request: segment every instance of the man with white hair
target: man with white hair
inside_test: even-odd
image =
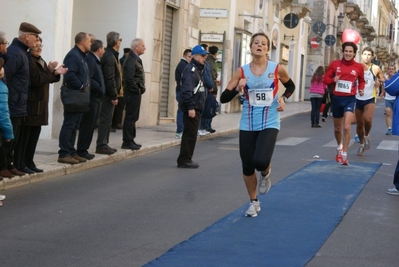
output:
[[[125,105],[125,117],[123,125],[123,142],[121,148],[124,149],[139,150],[142,145],[135,143],[136,131],[135,123],[138,121],[139,117],[142,93],[143,95],[146,90],[145,85],[145,74],[140,56],[144,53],[146,49],[144,41],[140,38],[136,38],[131,43],[131,50],[125,60],[123,67],[123,82]]]

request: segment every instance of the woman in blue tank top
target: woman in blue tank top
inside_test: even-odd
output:
[[[249,209],[245,212],[245,216],[256,217],[260,209],[260,203],[257,198],[257,186],[260,194],[264,194],[270,189],[271,183],[270,178],[271,168],[270,164],[280,126],[280,117],[279,113],[285,110],[285,100],[292,95],[295,89],[295,85],[290,78],[286,70],[278,64],[267,59],[267,55],[270,47],[270,41],[266,34],[262,33],[256,33],[251,38],[250,45],[250,49],[252,56],[252,62],[237,69],[221,96],[221,103],[226,103],[232,100],[238,93],[242,93],[244,97],[242,115],[240,123],[239,144],[244,180],[250,199]],[[278,96],[278,85],[279,79],[286,89],[283,95]],[[259,171],[261,175],[258,184],[255,170]]]

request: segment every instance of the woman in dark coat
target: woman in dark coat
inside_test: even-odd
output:
[[[28,98],[28,115],[23,122],[23,125],[21,131],[21,143],[22,149],[16,149],[16,151],[21,151],[21,155],[16,155],[15,165],[18,170],[28,173],[43,172],[43,170],[37,168],[33,160],[36,148],[40,134],[42,125],[48,125],[48,113],[49,91],[49,84],[60,81],[60,75],[67,73],[67,68],[63,68],[63,65],[57,68],[58,62],[54,61],[47,64],[41,57],[42,47],[42,39],[39,37],[35,48],[31,50],[30,67],[30,86]]]

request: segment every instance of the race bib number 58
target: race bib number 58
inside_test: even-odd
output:
[[[253,106],[271,106],[271,105],[273,101],[273,89],[271,88],[265,88],[261,89],[250,89],[248,90],[249,104]]]

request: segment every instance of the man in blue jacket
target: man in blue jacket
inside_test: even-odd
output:
[[[88,53],[86,57],[86,62],[87,62],[90,74],[90,103],[88,112],[83,113],[82,118],[79,129],[79,133],[77,145],[77,155],[88,160],[94,159],[95,155],[88,152],[88,150],[91,144],[95,126],[98,116],[100,108],[101,101],[104,95],[105,91],[105,85],[103,75],[101,68],[101,64],[100,60],[105,52],[103,42],[99,40],[93,40],[91,47],[91,52]]]
[[[42,32],[33,25],[29,23],[24,22],[20,24],[18,38],[14,38],[11,44],[7,49],[7,60],[4,68],[9,94],[8,102],[10,114],[11,122],[13,126],[14,137],[14,141],[6,144],[4,150],[7,163],[7,167],[10,172],[15,175],[25,175],[25,173],[17,170],[13,164],[14,162],[14,157],[16,158],[21,154],[18,148],[22,146],[18,146],[21,125],[24,117],[28,115],[27,103],[29,83],[30,79],[29,72],[29,63],[28,50],[34,48],[38,37]]]
[[[399,107],[398,109],[399,101],[399,73],[396,73],[388,80],[384,83],[385,90],[388,94],[392,96],[396,96],[395,103],[394,101],[394,106],[392,124],[392,134],[395,135],[399,135]],[[391,195],[398,195],[399,197],[399,160],[398,160],[394,174],[394,178],[393,181],[394,187],[390,189],[387,190],[387,193]]]
[[[184,113],[183,118],[184,128],[181,141],[180,152],[177,161],[177,168],[197,168],[199,167],[198,163],[192,161],[192,157],[194,152],[197,138],[197,133],[201,115],[201,111],[203,110],[205,104],[206,94],[203,79],[203,74],[205,66],[205,60],[208,53],[202,46],[198,45],[192,49],[192,60],[185,68],[182,75],[181,92],[179,104]]]
[[[78,90],[83,90],[90,85],[90,74],[85,58],[91,47],[91,40],[90,35],[84,32],[80,32],[75,37],[75,45],[65,57],[63,62],[65,67],[68,68],[68,72],[64,76],[63,85],[66,85],[69,89]],[[74,147],[76,138],[76,133],[79,127],[83,112],[76,112],[66,111],[64,106],[64,119],[59,136],[59,145],[60,149],[58,153],[59,155],[58,162],[70,164],[75,164],[87,161],[86,159],[78,156]]]

